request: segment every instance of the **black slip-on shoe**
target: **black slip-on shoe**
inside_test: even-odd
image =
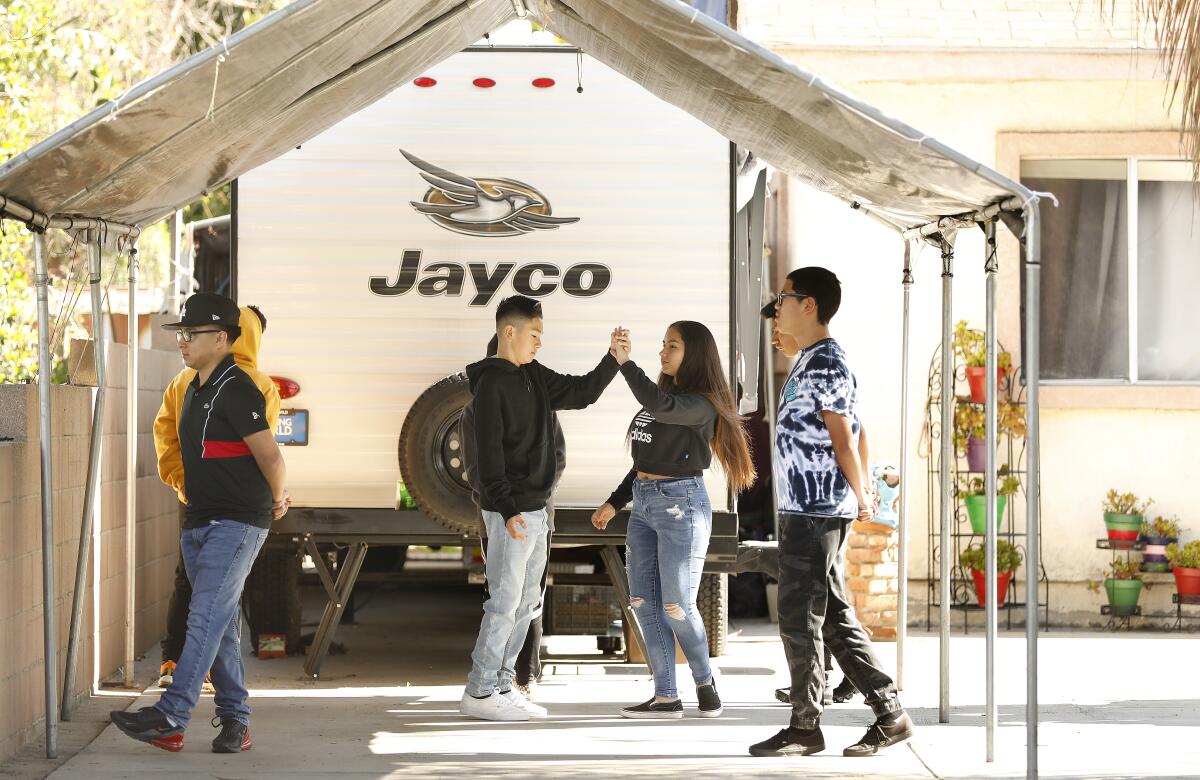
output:
[[[914,733],[914,724],[906,712],[901,711],[891,723],[885,723],[881,720],[877,720],[867,731],[863,738],[856,743],[846,748],[842,754],[847,757],[864,757],[871,756],[890,746],[909,739]]]
[[[854,685],[848,678],[844,677],[837,687],[833,690],[832,697],[834,703],[843,703],[851,700],[859,693],[857,689]]]
[[[221,719],[213,718],[213,726],[221,728],[220,734],[212,741],[212,752],[225,754],[243,752],[252,749],[253,744],[248,726],[232,718]]]
[[[790,704],[790,688],[777,688],[774,693],[776,700],[784,704]]]
[[[136,740],[149,743],[160,748],[174,753],[183,749],[183,728],[172,725],[163,713],[155,707],[149,706],[133,712],[121,711],[111,711],[110,716],[111,722],[126,735]]]
[[[623,708],[620,713],[622,717],[636,719],[678,719],[683,717],[683,705],[679,699],[672,702],[657,702],[655,698],[651,699],[641,704]]]
[[[825,743],[819,726],[810,730],[801,730],[790,728],[783,729],[769,739],[751,746],[749,750],[750,755],[758,757],[781,757],[804,756],[820,752],[825,749]]]
[[[698,710],[699,717],[706,718],[717,718],[723,711],[723,706],[715,686],[715,679],[708,684],[697,686]]]

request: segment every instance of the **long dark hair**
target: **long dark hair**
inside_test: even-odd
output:
[[[722,467],[733,490],[740,493],[754,483],[756,474],[742,417],[738,414],[731,389],[722,367],[719,350],[711,331],[701,323],[693,321],[678,321],[668,326],[681,336],[684,346],[684,356],[675,377],[660,372],[657,384],[660,390],[667,391],[674,387],[678,392],[704,395],[709,400],[718,415],[714,436],[710,444],[714,455]]]

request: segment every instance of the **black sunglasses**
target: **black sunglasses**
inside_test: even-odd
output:
[[[793,297],[800,299],[811,297],[809,294],[803,292],[787,291],[778,292],[775,298],[775,306],[777,307],[781,306],[785,298],[789,297]]]

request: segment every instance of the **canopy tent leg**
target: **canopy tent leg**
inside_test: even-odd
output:
[[[985,639],[986,649],[985,680],[986,692],[985,697],[986,761],[995,761],[995,731],[997,724],[997,712],[995,692],[996,639],[998,610],[997,573],[998,564],[997,555],[997,390],[996,278],[998,267],[996,250],[995,221],[989,220],[983,224],[986,238],[985,280],[986,298],[985,327],[985,421],[986,458],[985,485],[986,519],[985,544]]]
[[[137,306],[138,260],[136,246],[130,248],[128,270],[128,327],[127,331],[128,351],[126,395],[126,444],[126,596],[124,685],[128,688],[134,687],[134,667],[136,656],[135,612],[136,608],[136,551],[138,426],[138,313]]]
[[[98,501],[101,470],[100,456],[102,447],[103,416],[107,391],[106,372],[106,353],[102,313],[102,250],[97,232],[89,231],[90,294],[92,317],[92,336],[97,385],[92,417],[87,480],[76,569],[72,613],[65,670],[61,714],[62,721],[70,721],[74,703],[72,694],[75,685],[86,584],[94,525],[94,514]]]
[[[38,331],[38,380],[41,481],[42,558],[43,590],[44,665],[46,757],[52,759],[57,757],[58,728],[56,639],[55,580],[53,507],[53,466],[51,412],[51,380],[52,375],[48,295],[49,273],[44,234],[38,230],[34,236],[35,284],[36,288]]]
[[[1027,729],[1027,778],[1036,778],[1038,774],[1038,665],[1037,656],[1040,565],[1039,533],[1040,527],[1040,455],[1039,408],[1040,344],[1040,223],[1038,198],[1032,198],[1025,206],[1024,214],[1026,327],[1023,361],[1027,386],[1026,407],[1026,433],[1028,481],[1026,515],[1026,602],[1027,686],[1026,721]]]
[[[955,373],[952,348],[953,319],[952,304],[953,267],[954,254],[953,233],[946,232],[940,239],[942,266],[941,403],[940,504],[939,594],[940,608],[939,643],[939,722],[948,723],[950,719],[950,653],[951,555],[951,536],[953,520],[953,478],[955,463],[953,424]]]
[[[910,300],[913,281],[912,266],[912,241],[905,241],[902,282],[903,296],[901,369],[901,413],[900,436],[900,502],[898,516],[898,560],[896,672],[896,685],[898,690],[904,690],[904,668],[907,627],[908,571],[908,494],[909,390],[910,317]]]

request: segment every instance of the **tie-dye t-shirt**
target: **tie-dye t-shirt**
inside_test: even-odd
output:
[[[856,440],[860,427],[856,379],[850,371],[844,354],[837,342],[830,338],[822,340],[802,351],[782,390],[776,428],[776,455],[774,465],[774,481],[779,510],[803,514],[836,517],[855,518],[858,513],[857,499],[836,461],[829,432],[821,413],[827,410],[849,418]]]

